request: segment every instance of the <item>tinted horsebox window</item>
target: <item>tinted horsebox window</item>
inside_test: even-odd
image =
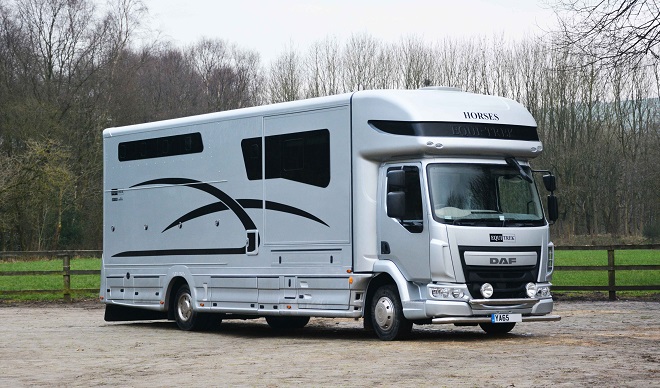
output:
[[[203,152],[203,145],[202,138],[200,133],[191,133],[189,134],[179,135],[138,140],[127,142],[123,142],[118,145],[118,158],[120,162],[147,159],[198,153]]]
[[[328,187],[330,180],[330,135],[328,129],[315,130],[278,135],[266,136],[264,140],[265,154],[265,179],[271,179],[280,178],[320,187]],[[262,155],[261,151],[262,137],[243,139],[241,144],[246,171],[249,180],[262,180]]]

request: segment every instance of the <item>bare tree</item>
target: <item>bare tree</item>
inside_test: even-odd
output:
[[[306,73],[308,77],[307,84],[308,84],[306,97],[314,97],[338,94],[343,91],[341,82],[342,74],[341,52],[338,39],[329,37],[324,40],[312,44],[305,60]]]
[[[401,73],[403,81],[403,87],[406,89],[416,89],[426,85],[428,83],[433,83],[432,67],[433,59],[432,49],[426,45],[422,39],[418,37],[412,36],[402,40],[401,42],[398,61],[401,68]]]
[[[344,85],[345,90],[350,91],[355,91],[374,88],[380,73],[377,64],[377,59],[379,50],[380,42],[368,34],[357,34],[350,37],[346,45],[344,53],[344,66],[345,70]]]
[[[303,65],[298,53],[293,48],[289,48],[270,64],[270,76],[268,85],[269,99],[271,103],[290,101],[301,99],[303,96],[304,78],[305,80]]]
[[[624,64],[640,65],[648,56],[656,61],[660,60],[660,2],[656,0],[601,0],[597,1],[583,0],[558,0],[554,5],[560,24],[560,37],[557,43],[560,50],[566,50],[574,55],[584,55],[591,58],[586,64],[599,63],[611,68]]]

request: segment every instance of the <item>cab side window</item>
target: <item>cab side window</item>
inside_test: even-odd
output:
[[[419,169],[415,166],[405,166],[403,167],[393,167],[387,170],[387,212],[389,217],[397,219],[402,226],[412,233],[421,233],[423,230],[423,212]]]

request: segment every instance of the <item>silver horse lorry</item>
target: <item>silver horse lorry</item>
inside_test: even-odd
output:
[[[223,319],[264,317],[274,329],[302,328],[312,317],[364,319],[364,327],[386,341],[405,337],[415,324],[479,325],[488,333],[508,333],[517,322],[556,321],[551,293],[554,248],[549,238],[549,225],[558,217],[554,175],[544,170],[542,180],[548,192],[546,218],[529,161],[542,152],[535,121],[527,110],[512,100],[435,87],[416,90],[387,90],[367,91],[236,110],[104,130],[104,239],[100,298],[106,305],[106,321],[171,319],[183,330],[200,330]]]

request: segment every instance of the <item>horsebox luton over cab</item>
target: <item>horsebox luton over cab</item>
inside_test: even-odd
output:
[[[522,105],[505,98],[467,93],[453,88],[428,88],[417,90],[373,90],[108,129],[104,130],[104,240],[100,298],[106,305],[106,321],[171,319],[183,330],[198,330],[225,319],[265,317],[269,325],[277,329],[301,328],[313,317],[363,318],[365,328],[384,340],[403,338],[415,324],[479,325],[488,333],[508,333],[517,322],[556,321],[550,288],[554,250],[549,238],[549,223],[558,218],[554,176],[550,172],[532,170],[528,162],[542,152],[535,121]],[[543,183],[548,191],[546,219],[534,179],[535,172],[543,173]]]

